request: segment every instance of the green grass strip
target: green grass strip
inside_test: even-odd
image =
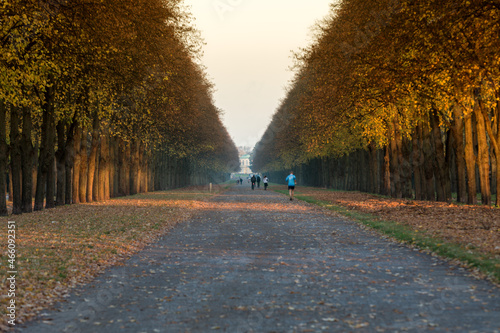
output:
[[[399,241],[416,246],[421,249],[428,250],[446,258],[458,260],[469,267],[476,268],[480,271],[488,276],[498,283],[500,283],[500,259],[492,255],[488,255],[472,249],[468,249],[462,244],[453,243],[439,238],[430,236],[415,230],[406,225],[391,221],[381,220],[374,215],[353,210],[324,201],[318,200],[312,197],[299,194],[295,196],[297,199],[335,211],[342,215],[352,219],[393,238]],[[288,191],[284,190],[274,190],[276,192],[288,195]]]

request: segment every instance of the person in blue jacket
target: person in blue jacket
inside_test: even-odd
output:
[[[290,201],[292,201],[293,200],[294,192],[296,184],[296,177],[293,173],[293,171],[292,170],[286,179],[286,180],[288,183],[288,188],[290,197]]]

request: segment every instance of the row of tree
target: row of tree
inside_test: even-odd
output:
[[[456,192],[458,201],[474,204],[480,191],[483,205],[491,205],[493,192],[500,193],[500,63],[500,7],[497,1],[435,0],[342,0],[333,5],[330,14],[317,28],[315,42],[297,56],[297,72],[291,87],[254,153],[254,169],[270,172],[278,172],[295,167],[314,178],[312,184],[349,189],[363,189],[400,198],[447,201],[452,200],[452,192]],[[323,177],[313,176],[319,172],[326,173]],[[500,206],[500,195],[495,203]]]
[[[0,198],[0,215],[7,214],[5,189],[8,182],[14,214],[66,204],[85,202],[225,178],[239,167],[237,150],[220,119],[220,111],[213,105],[212,87],[199,63],[201,39],[190,24],[191,18],[179,0],[4,0],[0,6],[0,187],[4,191]]]

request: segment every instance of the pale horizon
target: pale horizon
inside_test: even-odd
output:
[[[195,19],[194,24],[200,32],[206,44],[203,48],[202,62],[210,79],[215,85],[216,89],[214,95],[215,105],[224,112],[223,121],[236,145],[254,147],[264,132],[285,94],[294,73],[289,69],[294,63],[293,53],[310,45],[313,40],[312,27],[329,14],[330,5],[334,0],[315,0],[313,6],[310,2],[295,0],[275,0],[271,1],[257,0],[184,0]]]

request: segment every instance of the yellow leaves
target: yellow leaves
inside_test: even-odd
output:
[[[498,82],[499,73],[495,70],[500,62],[498,46],[498,9],[471,2],[445,3],[434,1],[423,2],[403,2],[403,10],[393,15],[393,21],[384,23],[379,35],[374,34],[364,40],[368,34],[362,33],[378,22],[366,23],[363,14],[367,17],[375,16],[379,8],[360,1],[346,2],[338,6],[341,10],[331,15],[325,27],[321,29],[314,45],[298,57],[298,72],[286,99],[286,105],[281,105],[277,112],[296,116],[296,127],[291,131],[281,128],[276,120],[269,126],[278,131],[276,138],[265,146],[275,151],[275,156],[282,156],[282,150],[294,150],[299,157],[327,154],[332,146],[336,148],[352,143],[356,144],[356,140],[344,140],[347,135],[359,135],[367,141],[383,144],[387,141],[384,121],[391,121],[393,115],[397,113],[400,133],[409,138],[415,126],[427,117],[431,106],[437,108],[441,115],[441,125],[445,130],[454,117],[451,111],[457,102],[465,107],[466,111],[474,106],[474,100],[470,100],[468,91],[480,87],[485,92],[481,94],[486,108],[493,109],[497,101],[490,82]],[[361,133],[347,133],[342,127],[351,127]],[[486,13],[479,18],[475,14],[476,10]],[[287,135],[296,137],[292,141]],[[390,104],[397,110],[390,110]]]

